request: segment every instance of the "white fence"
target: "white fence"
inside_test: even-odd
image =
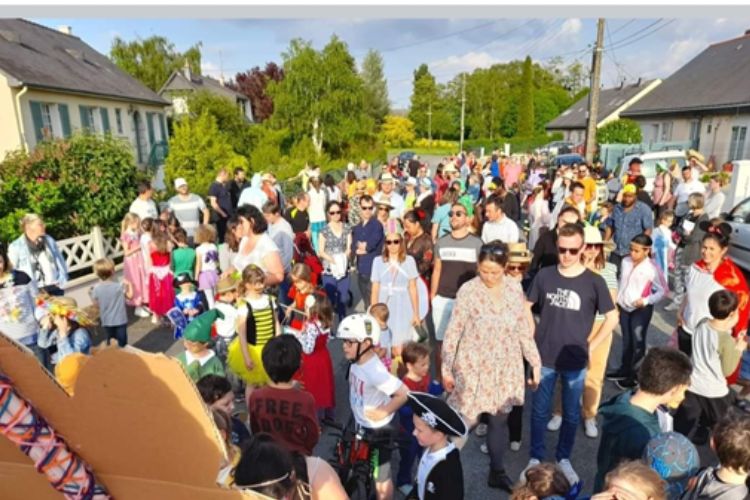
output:
[[[113,260],[123,256],[123,249],[121,241],[115,237],[105,237],[99,227],[95,226],[89,234],[78,236],[57,241],[58,246],[66,262],[68,272],[73,273],[88,269],[89,273],[70,280],[64,288],[69,289],[88,282],[94,279],[93,270],[93,263],[100,258],[107,257]],[[120,269],[123,264],[119,264],[116,268]]]

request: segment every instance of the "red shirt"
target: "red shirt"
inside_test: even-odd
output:
[[[247,402],[250,425],[253,434],[260,432],[268,433],[290,450],[299,452],[305,455],[310,456],[319,439],[320,431],[318,425],[314,397],[308,392],[301,389],[283,389],[268,386],[253,390]]]

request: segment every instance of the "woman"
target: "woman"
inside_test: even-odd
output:
[[[722,190],[726,182],[725,178],[718,174],[713,174],[710,179],[707,192],[707,196],[704,209],[709,218],[715,218],[720,216],[726,197]]]
[[[67,356],[75,352],[89,354],[92,346],[91,336],[86,327],[95,324],[86,313],[78,308],[77,302],[73,298],[67,297],[54,297],[42,304],[40,308],[47,313],[40,320],[40,327],[37,343],[38,347],[45,349],[55,346],[57,350],[51,357],[51,363],[56,365]]]
[[[704,196],[700,193],[691,193],[688,198],[688,205],[689,211],[680,224],[677,231],[680,236],[680,240],[675,257],[675,296],[672,303],[664,309],[670,311],[676,310],[682,302],[686,291],[686,280],[692,264],[700,258],[701,246],[704,234],[701,225],[707,223],[709,219],[708,215],[704,213]]]
[[[330,201],[335,201],[342,202],[342,193],[341,189],[337,186],[333,177],[331,174],[327,174],[324,179],[325,188],[327,195],[327,199]]]
[[[386,228],[387,224],[390,219],[390,214],[393,209],[393,206],[385,202],[376,202],[377,209],[376,216],[378,221],[383,225],[384,229]]]
[[[674,203],[674,199],[672,193],[672,177],[668,170],[662,165],[657,163],[656,168],[657,174],[654,180],[652,194],[652,201],[656,211],[656,218],[658,219],[664,211],[671,209]]]
[[[237,209],[236,218],[240,225],[242,236],[237,249],[237,253],[232,260],[231,264],[223,275],[228,275],[237,271],[241,273],[247,265],[254,264],[260,267],[266,274],[266,285],[277,285],[284,279],[284,269],[279,250],[267,232],[267,222],[259,209],[252,205],[243,205]]]
[[[497,240],[482,246],[478,259],[478,276],[464,284],[458,292],[453,315],[446,331],[442,349],[442,374],[444,386],[450,394],[448,402],[462,414],[471,428],[476,424],[481,414],[489,414],[487,439],[490,457],[490,469],[488,485],[510,493],[513,483],[504,470],[503,456],[505,417],[513,407],[523,405],[525,392],[524,358],[530,363],[533,372],[531,385],[535,388],[540,379],[541,361],[533,336],[532,324],[526,310],[523,291],[518,281],[505,278],[504,268],[508,261],[508,247]]]
[[[403,217],[404,228],[407,238],[407,254],[413,257],[416,263],[418,272],[424,281],[427,286],[432,275],[433,253],[433,244],[432,239],[428,233],[424,231],[424,226],[426,214],[420,209],[407,211]]]
[[[330,201],[327,206],[326,211],[328,218],[328,222],[319,235],[319,256],[323,264],[322,284],[340,320],[344,317],[349,296],[350,280],[348,273],[348,263],[351,253],[351,226],[342,222],[343,214],[341,202],[336,201]]]
[[[420,325],[417,279],[419,275],[415,259],[406,253],[406,246],[402,231],[397,220],[393,219],[387,221],[385,229],[385,243],[382,256],[376,257],[373,262],[371,277],[372,286],[371,295],[371,304],[382,303],[387,305],[389,312],[388,327],[391,333],[392,345],[392,350],[394,357],[400,356],[401,346],[412,339],[412,328]]]
[[[37,294],[37,290],[33,281],[25,272],[14,269],[8,258],[5,244],[0,244],[0,332],[32,350],[43,365],[47,366],[46,351],[37,347],[38,325],[34,315],[35,298]]]
[[[743,273],[727,255],[732,229],[730,225],[717,218],[701,223],[701,229],[706,232],[702,240],[701,259],[694,263],[690,268],[686,282],[687,291],[677,319],[677,336],[678,348],[689,356],[692,354],[692,334],[699,321],[709,317],[708,300],[712,293],[723,288],[736,293],[739,300],[739,319],[732,332],[735,337],[747,329],[750,306],[750,293]],[[738,374],[736,370],[727,380],[730,384],[735,382]]]
[[[450,181],[445,177],[443,171],[445,166],[441,163],[437,165],[435,175],[433,179],[435,199],[436,203],[442,203],[442,198],[444,194],[448,188]]]
[[[528,212],[530,230],[529,237],[529,248],[533,250],[540,235],[542,228],[548,228],[551,221],[551,216],[549,208],[549,203],[545,196],[546,192],[546,183],[543,183],[533,188],[532,200],[529,205]]]
[[[593,439],[599,436],[596,419],[601,398],[606,368],[612,342],[612,334],[601,340],[597,345],[589,345],[589,362],[586,373],[582,403],[582,411],[586,436]],[[604,243],[599,230],[593,226],[585,226],[584,231],[584,250],[582,254],[582,262],[587,268],[603,277],[612,298],[613,303],[616,303],[618,290],[617,269],[615,264],[608,262],[605,253]],[[562,403],[559,391],[555,401],[555,408],[553,416],[548,424],[548,429],[553,430],[559,429],[562,423]],[[589,339],[598,331],[605,318],[602,314],[596,314]]]
[[[312,177],[310,180],[310,187],[308,191],[309,201],[308,212],[310,223],[311,239],[315,252],[319,252],[318,243],[318,237],[326,222],[325,209],[328,197],[326,190],[323,186],[319,177]]]
[[[46,227],[42,218],[35,214],[26,214],[21,220],[20,226],[23,234],[9,245],[7,254],[12,267],[26,273],[34,282],[37,288],[51,295],[60,296],[64,293],[62,288],[68,280],[68,275],[66,262],[55,241],[52,237],[46,234]]]

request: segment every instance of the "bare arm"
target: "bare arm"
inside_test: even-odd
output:
[[[441,268],[442,266],[441,261],[438,257],[434,257],[434,262],[431,283],[431,287],[430,296],[432,300],[437,294],[438,286],[440,278],[441,272]]]
[[[210,204],[214,211],[215,211],[225,218],[227,217],[227,214],[223,211],[219,205],[216,197],[210,196],[209,199]],[[207,223],[207,220],[206,222],[203,223]]]
[[[202,211],[203,217],[203,224],[207,224],[209,223],[210,215],[208,208],[204,208]]]
[[[432,225],[431,232],[431,236],[434,244],[437,240],[438,230],[438,224],[434,223]]]
[[[419,323],[419,321],[415,321],[419,314],[419,308],[416,279],[409,280],[408,288],[413,314],[415,320],[413,323],[416,327]]]
[[[379,301],[379,296],[380,282],[372,282],[371,285],[371,294],[370,303],[373,304],[377,304]]]
[[[321,231],[318,238],[319,242],[318,248],[320,249],[318,254],[321,260],[327,261],[333,264],[334,262],[333,258],[325,252],[325,248],[326,238]]]
[[[604,315],[605,319],[595,334],[593,335],[589,344],[589,352],[593,352],[599,345],[605,339],[609,336],[617,325],[619,320],[619,314],[616,307]]]
[[[134,294],[134,290],[132,284],[127,280],[123,279],[122,282],[124,289],[124,293],[125,297],[129,300],[132,299],[132,298]]]
[[[266,285],[275,285],[284,280],[284,269],[279,252],[275,251],[274,252],[270,252],[263,258],[263,262],[266,272]]]

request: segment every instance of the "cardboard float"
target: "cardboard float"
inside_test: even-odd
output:
[[[12,381],[13,389],[39,413],[65,442],[69,449],[90,465],[96,480],[115,499],[159,500],[182,499],[234,500],[267,498],[254,493],[223,488],[215,483],[221,461],[226,457],[226,448],[207,408],[203,403],[197,390],[179,362],[162,354],[152,354],[133,348],[106,347],[98,350],[84,366],[75,385],[75,396],[68,396],[52,375],[43,368],[29,350],[0,334],[0,373]],[[12,442],[0,435],[0,498],[4,500],[34,500],[59,499],[63,495],[53,489],[45,475],[37,471],[31,459]]]

